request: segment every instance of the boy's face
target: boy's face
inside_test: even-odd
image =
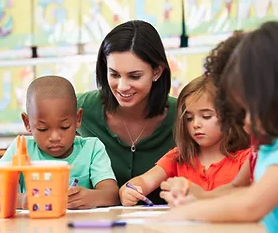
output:
[[[76,114],[72,106],[73,104],[71,99],[43,99],[33,98],[32,102],[30,106],[30,111],[28,116],[25,112],[21,115],[24,122],[26,130],[29,132],[31,132],[40,149],[49,155],[58,158],[65,158],[69,156],[73,150],[72,146],[76,133],[76,129],[80,126],[82,117],[82,109],[78,110]]]

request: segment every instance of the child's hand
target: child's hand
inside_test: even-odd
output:
[[[188,203],[191,202],[195,201],[196,199],[197,198],[192,195],[188,195],[184,196],[182,195],[174,196],[171,192],[167,192],[164,191],[160,192],[160,197],[164,199],[168,204],[171,207],[177,207]]]
[[[83,187],[80,186],[77,186],[69,188],[68,195],[68,203],[67,208],[70,209],[87,209],[95,207],[92,204],[93,202],[90,197],[90,192],[95,191],[93,190],[87,189]]]
[[[174,196],[183,195],[184,197],[187,193],[189,188],[189,182],[186,178],[182,177],[176,177],[172,178],[168,178],[167,181],[163,181],[160,186],[163,191],[167,191],[171,192]]]
[[[161,183],[161,187],[162,191],[160,194],[161,198],[165,199],[166,202],[168,202],[169,206],[175,207],[176,206],[181,205],[193,200],[194,199],[193,197],[187,198],[186,195],[188,191],[189,187],[189,181],[186,179],[182,177],[173,177],[175,178],[170,178],[165,181]]]
[[[137,204],[137,202],[141,200],[143,201],[147,198],[145,196],[141,194],[142,192],[142,188],[139,186],[133,186],[138,190],[136,191],[124,185],[120,188],[119,192],[120,200],[123,206],[133,206]]]

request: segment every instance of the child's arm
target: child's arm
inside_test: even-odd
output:
[[[115,180],[109,179],[100,182],[96,185],[95,189],[88,189],[80,186],[72,187],[69,189],[68,204],[68,208],[71,209],[87,209],[99,206],[108,206],[115,205],[119,204],[118,191],[119,190]]]
[[[111,166],[111,162],[109,157],[106,151],[103,143],[99,139],[91,138],[87,139],[86,146],[88,145],[93,148],[91,153],[90,174],[90,181],[94,189],[88,189],[81,186],[77,186],[69,188],[68,199],[68,208],[73,209],[86,209],[95,207],[100,206],[106,206],[115,205],[119,204],[119,200],[118,193],[119,189],[117,185],[116,179]]]
[[[161,183],[161,189],[163,190],[160,195],[165,201],[169,203],[170,206],[178,206],[184,203],[188,203],[189,199],[191,201],[198,199],[204,199],[217,197],[229,194],[237,189],[236,188],[249,186],[251,184],[250,179],[250,166],[249,159],[246,159],[239,172],[235,179],[230,183],[221,186],[213,190],[209,191],[205,191],[199,186],[193,183],[192,182],[188,189],[188,182],[186,178],[180,177],[170,178],[166,181]],[[185,196],[187,194],[193,196],[194,198],[191,197],[189,198]]]
[[[170,211],[161,218],[164,219],[169,220],[178,219],[203,220],[207,221],[218,222],[236,221],[245,222],[257,221],[263,218],[264,216],[278,205],[278,187],[277,183],[278,177],[278,165],[273,165],[268,168],[263,176],[258,183],[255,183],[251,186],[243,188],[239,191],[225,196],[209,200],[200,200],[184,206],[178,207]]]
[[[119,193],[121,202],[124,206],[132,206],[137,204],[137,202],[141,200],[143,201],[147,198],[145,196],[147,195],[159,187],[161,182],[167,179],[167,175],[165,171],[159,166],[157,165],[145,173],[128,181],[130,183],[137,188],[138,192],[128,187],[127,188],[125,183],[120,189]]]

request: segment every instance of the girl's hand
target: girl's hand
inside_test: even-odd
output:
[[[161,184],[161,188],[163,191],[167,191],[171,192],[174,196],[183,195],[184,197],[187,193],[189,189],[190,183],[186,178],[182,177],[175,177],[173,178],[168,178],[167,181],[163,181]]]
[[[175,178],[170,178],[165,181],[161,183],[161,187],[162,191],[159,196],[164,199],[167,203],[168,201],[169,206],[173,207],[184,204],[191,201],[195,200],[194,196],[189,198],[185,196],[188,192],[189,186],[189,182],[186,178],[182,177],[173,177]]]
[[[68,192],[68,203],[67,208],[70,209],[87,209],[92,208],[94,207],[92,203],[93,203],[92,198],[89,197],[92,197],[92,193],[90,193],[95,191],[93,190],[87,189],[83,187],[79,186],[74,186],[76,187],[71,187]]]
[[[136,191],[128,187],[125,186],[127,185],[123,185],[120,189],[119,192],[120,200],[123,206],[133,206],[137,204],[137,202],[141,200],[143,201],[147,198],[145,196],[141,194],[142,192],[142,188],[139,186],[133,186],[138,190]]]
[[[177,207],[194,201],[197,200],[193,195],[191,195],[181,196],[183,195],[175,196],[171,194],[173,193],[169,192],[162,191],[160,194],[160,197],[164,199],[168,204],[171,207]]]

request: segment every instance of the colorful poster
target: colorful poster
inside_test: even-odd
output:
[[[79,43],[79,19],[80,11],[79,13],[80,4],[79,0],[33,0],[34,18],[34,44],[37,46],[44,46],[71,45]]]
[[[98,0],[102,2],[100,4],[101,8],[101,12],[106,22],[107,22],[110,27],[109,31],[116,26],[131,19],[133,19],[130,14],[131,11],[133,6],[132,4],[132,0]]]
[[[201,48],[196,51],[190,49],[182,49],[170,51],[167,53],[167,57],[171,70],[171,88],[170,95],[173,96],[178,97],[181,90],[187,83],[203,74],[204,70],[203,65],[205,61],[205,58],[210,50],[209,48]]]
[[[107,22],[109,20],[104,17],[103,8],[105,2],[101,0],[81,0],[81,12],[82,18],[80,27],[81,33],[81,43],[88,43],[95,44],[97,48],[98,47],[105,36],[112,28],[111,22]],[[120,6],[117,7],[120,8]],[[113,10],[112,8],[111,11]]]
[[[237,18],[238,16],[237,23],[237,28],[239,29],[248,30],[253,29],[257,27],[262,23],[266,21],[273,20],[278,20],[278,0],[239,0]]]
[[[53,63],[38,65],[36,67],[36,77],[44,76],[45,75],[56,75],[61,76],[68,79],[73,85],[75,89],[76,93],[81,93],[92,90],[97,89],[95,74],[95,63],[94,61],[80,62],[77,61],[73,62]]]
[[[1,85],[0,98],[0,135],[26,133],[21,119],[21,112],[25,111],[26,101],[26,92],[29,85],[34,78],[34,72],[32,66],[26,66],[22,67],[0,67],[0,81]]]
[[[278,0],[184,0],[184,16],[187,33],[190,36],[218,34],[230,32],[236,30],[247,30],[254,29],[264,21],[273,20],[277,20],[278,10]]]
[[[85,48],[86,52],[92,53],[97,51],[104,37],[116,26],[131,19],[130,16],[130,11],[132,8],[131,0],[81,0],[81,12],[82,18],[80,27],[81,33],[81,43],[86,44],[90,44],[90,49]]]
[[[133,0],[133,9],[132,13],[131,18],[134,18],[147,21],[151,23],[158,31],[162,37],[171,36],[178,36],[182,34],[182,0],[162,0],[158,1],[148,0]]]
[[[0,0],[0,50],[15,50],[20,49],[24,47],[30,46],[32,41],[31,40],[32,33],[31,28],[31,0]]]
[[[203,35],[212,34],[216,34],[230,32],[236,30],[237,24],[237,0],[184,0],[184,16],[186,28],[186,33],[190,36]]]

